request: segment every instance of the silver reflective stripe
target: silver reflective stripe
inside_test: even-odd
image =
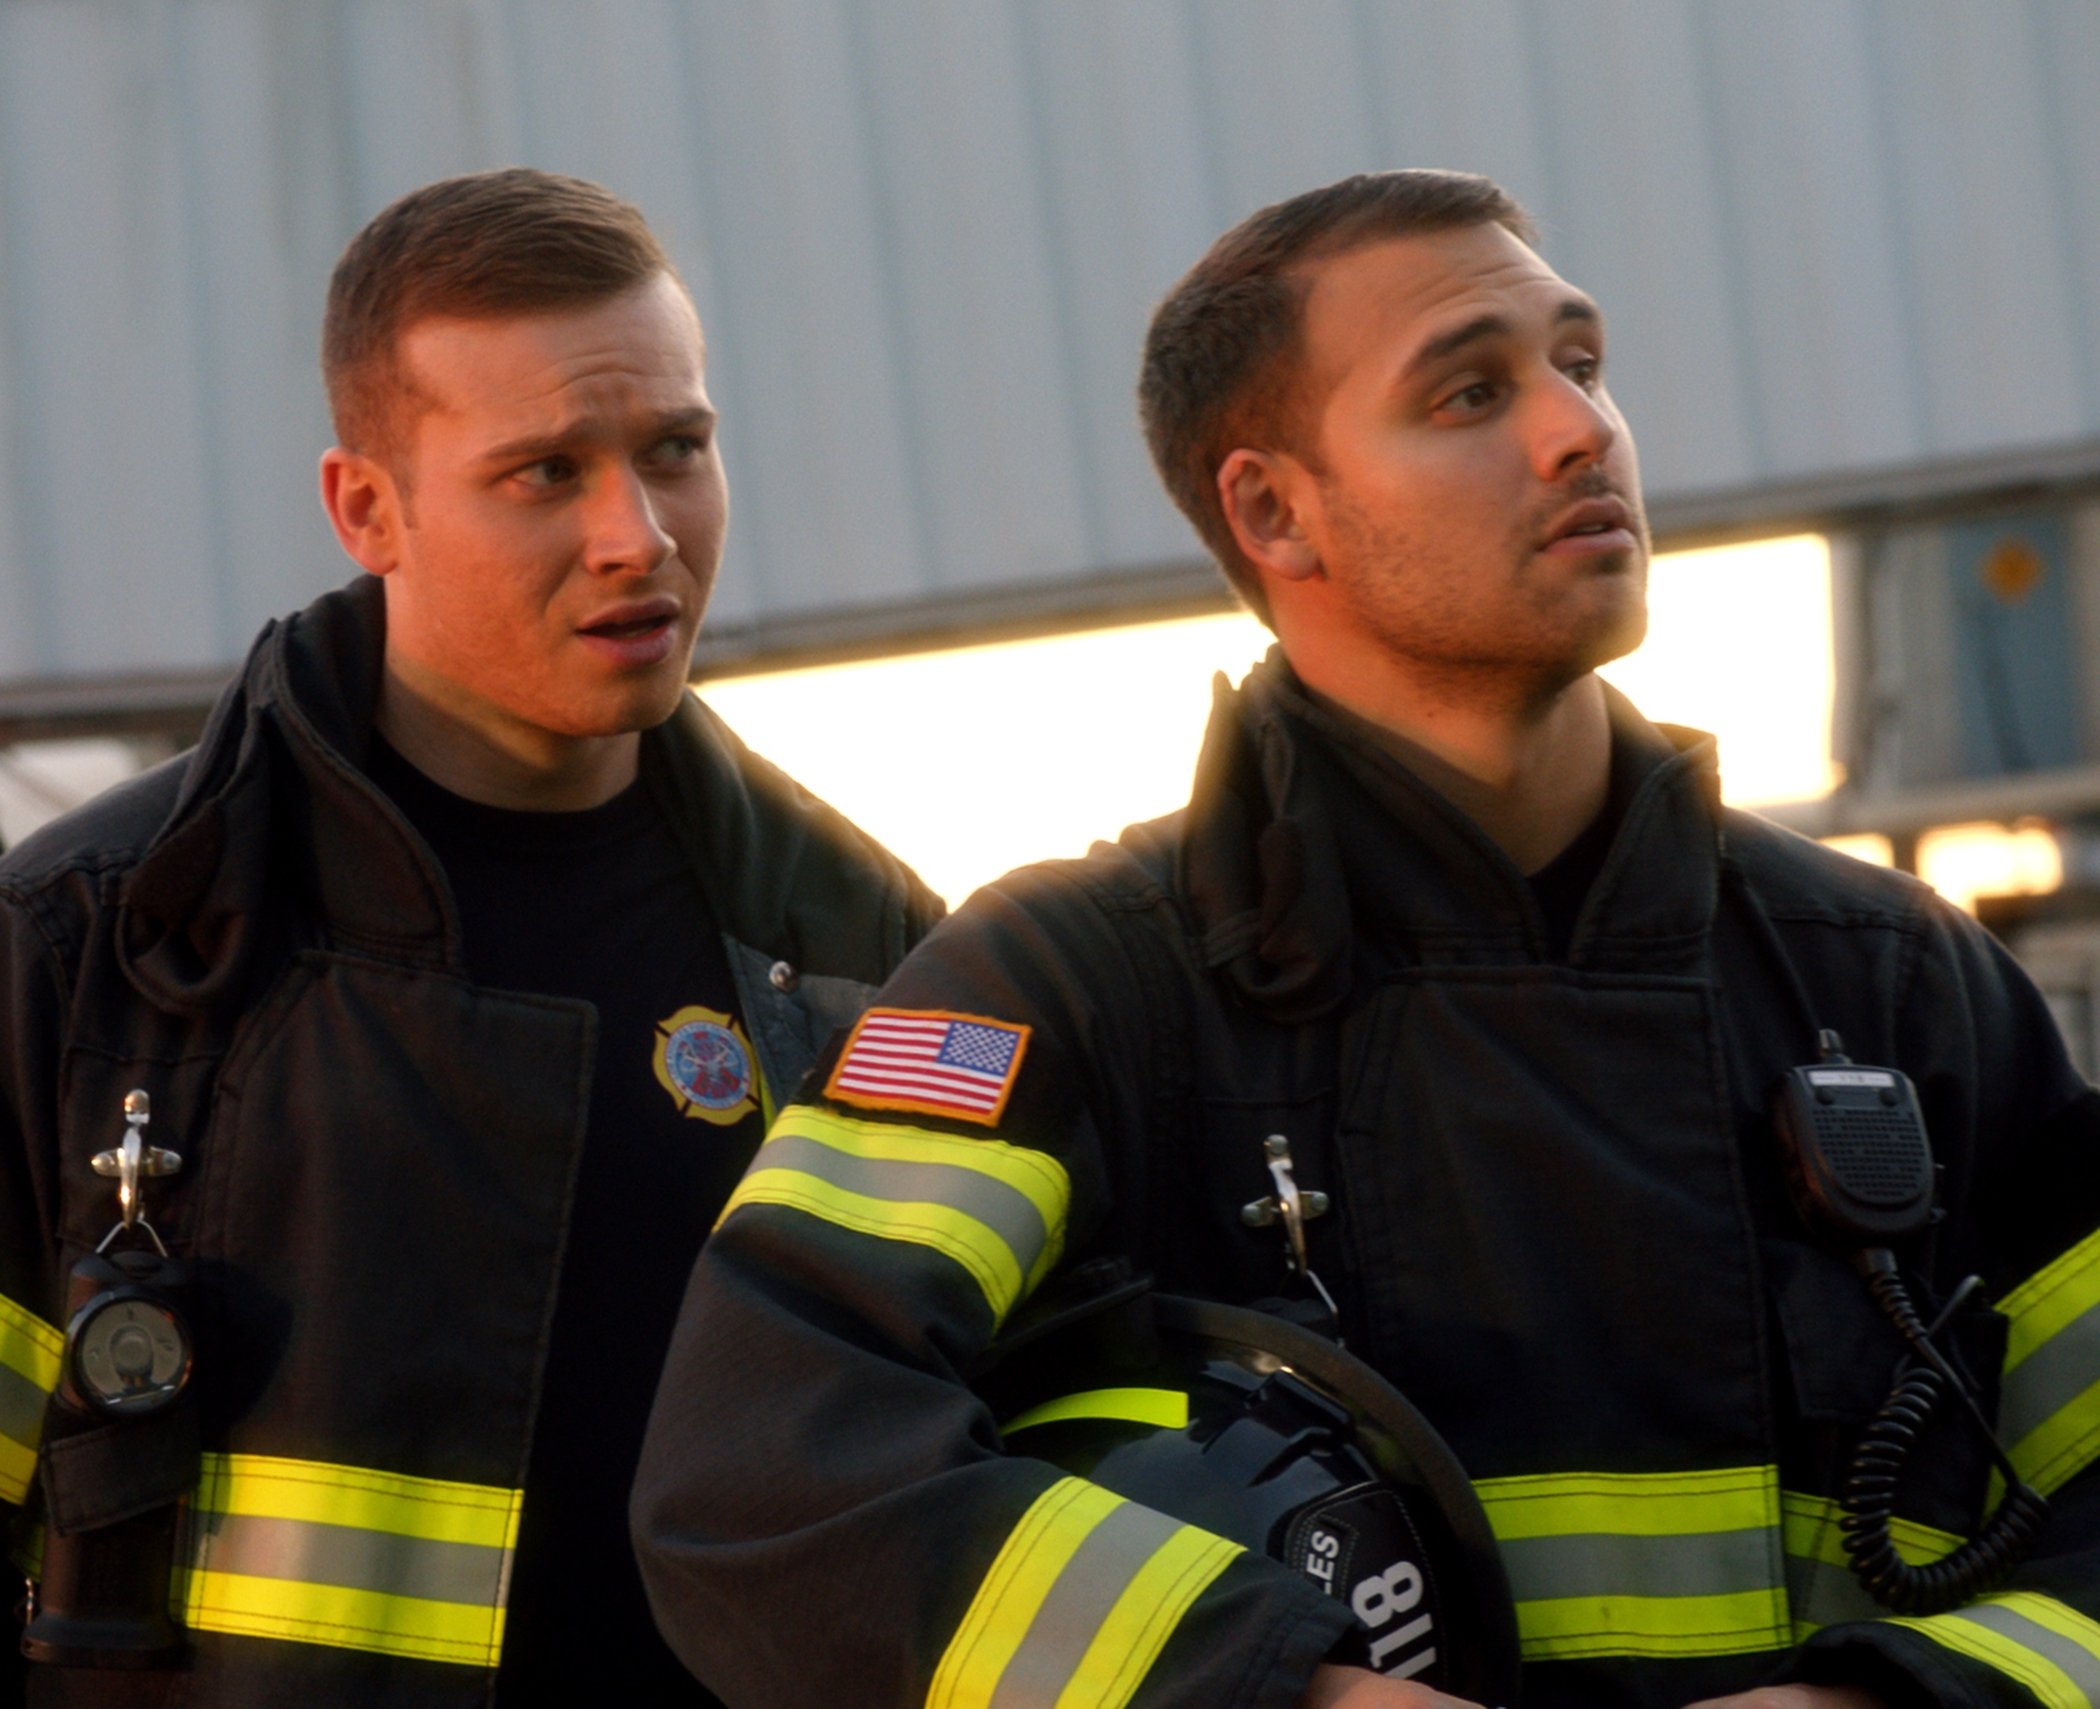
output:
[[[1132,1580],[1170,1538],[1183,1528],[1179,1522],[1130,1502],[1116,1507],[1091,1530],[1063,1568],[1001,1676],[989,1709],[1037,1709],[1056,1703]]]
[[[2032,1431],[2078,1399],[2100,1379],[2100,1306],[2093,1306],[2052,1335],[2006,1374],[2003,1385],[1999,1438],[2016,1446]]]
[[[798,1170],[842,1189],[891,1203],[932,1203],[966,1214],[996,1233],[1012,1251],[1024,1279],[1030,1275],[1052,1237],[1038,1209],[1024,1194],[989,1175],[958,1165],[860,1157],[834,1147],[787,1132],[772,1138],[759,1155],[755,1168]]]
[[[1789,1596],[1797,1640],[1822,1627],[1854,1621],[1881,1619],[1889,1613],[1865,1591],[1848,1567],[1809,1557],[1789,1555],[1787,1562]]]
[[[1684,1597],[1725,1595],[1773,1588],[1771,1537],[1765,1530],[1730,1531],[1669,1535],[1584,1534],[1505,1539],[1499,1545],[1514,1595],[1521,1602],[1600,1596]]]
[[[1938,1618],[1978,1625],[2052,1662],[2083,1692],[2088,1703],[2100,1703],[2100,1659],[2091,1650],[2002,1604],[1986,1601]]]
[[[508,1549],[426,1539],[320,1522],[219,1513],[192,1518],[192,1562],[197,1570],[329,1585],[432,1600],[501,1606],[507,1586],[510,1556]]]
[[[47,1395],[30,1379],[8,1366],[0,1363],[0,1434],[31,1448],[40,1440]]]

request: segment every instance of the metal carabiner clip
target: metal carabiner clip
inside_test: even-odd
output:
[[[1287,1136],[1272,1133],[1264,1140],[1264,1153],[1274,1187],[1273,1194],[1242,1206],[1241,1221],[1248,1227],[1268,1227],[1281,1220],[1288,1245],[1287,1267],[1311,1286],[1335,1322],[1339,1324],[1340,1312],[1332,1296],[1309,1265],[1305,1222],[1326,1214],[1330,1208],[1330,1195],[1316,1189],[1303,1191],[1297,1184]]]
[[[179,1173],[183,1158],[174,1151],[145,1144],[143,1130],[151,1119],[150,1097],[143,1089],[134,1089],[125,1096],[123,1107],[127,1130],[118,1147],[93,1155],[90,1165],[98,1176],[117,1179],[121,1219],[95,1248],[103,1252],[119,1234],[142,1229],[162,1256],[168,1255],[166,1247],[146,1216],[142,1181]]]

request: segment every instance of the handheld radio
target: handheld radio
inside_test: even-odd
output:
[[[1936,1613],[1965,1603],[2002,1580],[2025,1555],[2050,1510],[2042,1497],[2021,1480],[1960,1371],[1941,1352],[1934,1337],[1981,1280],[1965,1279],[1932,1325],[1923,1323],[1909,1297],[1892,1248],[1925,1232],[1934,1218],[1937,1174],[1916,1089],[1900,1071],[1851,1063],[1836,1033],[1823,1030],[1820,1062],[1788,1071],[1774,1110],[1781,1152],[1796,1209],[1810,1228],[1851,1251],[1872,1295],[1916,1356],[1898,1367],[1890,1394],[1860,1440],[1840,1498],[1842,1539],[1856,1579],[1882,1604],[1900,1613]],[[1891,1536],[1896,1492],[1910,1455],[1931,1415],[1950,1392],[1960,1401],[2006,1482],[2004,1494],[1981,1532],[1941,1560],[1920,1566],[1903,1560]]]

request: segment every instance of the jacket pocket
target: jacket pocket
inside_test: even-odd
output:
[[[1885,1410],[1901,1370],[1914,1363],[1906,1341],[1877,1306],[1864,1281],[1846,1257],[1801,1241],[1771,1237],[1763,1242],[1765,1264],[1797,1418],[1801,1423],[1786,1472],[1789,1486],[1837,1495],[1868,1426]],[[1899,1485],[1898,1512],[1927,1524],[1968,1535],[1980,1519],[1991,1465],[1989,1451],[1957,1397],[1945,1391],[1910,1449]],[[2001,1313],[1972,1300],[1963,1304],[1936,1335],[1936,1345],[1965,1376],[1986,1418],[1996,1414],[2007,1324]],[[1928,1325],[1939,1315],[1937,1302],[1913,1295],[1913,1303]]]

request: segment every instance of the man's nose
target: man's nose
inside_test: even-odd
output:
[[[1547,481],[1556,480],[1585,464],[1601,460],[1622,431],[1615,412],[1603,394],[1588,389],[1569,376],[1557,373],[1539,398],[1531,447],[1537,474]]]
[[[628,468],[607,472],[588,497],[587,567],[600,574],[632,570],[651,572],[675,552],[675,541],[661,523],[655,496],[637,470]]]

